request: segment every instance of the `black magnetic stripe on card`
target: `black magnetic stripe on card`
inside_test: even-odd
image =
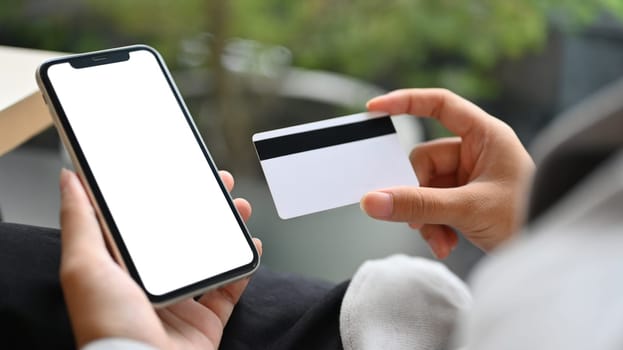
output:
[[[346,124],[276,137],[257,141],[254,142],[257,153],[260,160],[264,160],[288,155],[317,149],[380,136],[396,133],[393,123],[389,117],[379,117],[359,122]]]

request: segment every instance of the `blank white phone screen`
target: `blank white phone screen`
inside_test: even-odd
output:
[[[68,63],[52,65],[48,71],[48,76],[136,268],[147,291],[154,295],[161,295],[250,263],[253,259],[253,253],[194,136],[181,108],[154,55],[146,50],[130,51],[130,59],[126,61],[82,68],[74,68]]]

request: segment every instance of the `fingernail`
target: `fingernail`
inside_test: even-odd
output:
[[[432,255],[437,259],[439,259],[439,257],[437,253],[438,245],[438,244],[434,238],[434,236],[432,236],[426,240],[427,244],[428,247]]]
[[[423,226],[423,224],[413,223],[408,223],[409,227],[415,230],[420,230]]]
[[[366,106],[367,109],[370,109],[371,104],[372,104],[377,100],[379,100],[377,99],[383,95],[378,96],[374,97],[367,101]]]
[[[362,209],[369,215],[376,218],[386,219],[391,217],[393,213],[394,206],[393,201],[393,195],[389,193],[383,192],[372,192],[367,194],[362,202]]]

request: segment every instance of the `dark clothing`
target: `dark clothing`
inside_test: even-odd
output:
[[[7,223],[0,223],[0,323],[3,335],[3,349],[71,349],[75,346],[58,278],[60,255],[60,239],[59,230]],[[289,274],[274,272],[262,267],[257,271],[234,311],[224,333],[221,349],[342,349],[339,331],[339,312],[342,299],[347,286],[347,282],[335,286],[327,282],[309,279]]]
[[[2,339],[3,347],[9,349],[69,349],[75,346],[58,278],[60,255],[59,230],[13,224],[0,223],[0,323],[3,334]]]

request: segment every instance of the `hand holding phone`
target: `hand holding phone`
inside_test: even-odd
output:
[[[61,218],[62,236],[62,251],[60,271],[60,279],[77,347],[82,348],[88,343],[105,338],[120,338],[143,342],[161,349],[177,347],[182,348],[214,349],[218,348],[223,331],[237,301],[248,283],[247,277],[203,294],[198,300],[187,299],[156,312],[140,288],[113,260],[107,250],[98,222],[88,198],[78,178],[71,171],[62,170],[60,183],[63,213]],[[243,219],[247,220],[251,212],[248,202],[236,199],[235,204]],[[229,191],[233,188],[233,177],[225,172],[219,172],[222,180]],[[261,242],[254,238],[259,253],[261,254]]]
[[[259,264],[259,257],[246,227],[218,175],[217,170],[162,59],[154,49],[144,46],[132,46],[56,59],[43,63],[38,70],[37,79],[61,137],[87,190],[113,255],[143,289],[152,303],[162,305],[194,295],[252,273]]]

